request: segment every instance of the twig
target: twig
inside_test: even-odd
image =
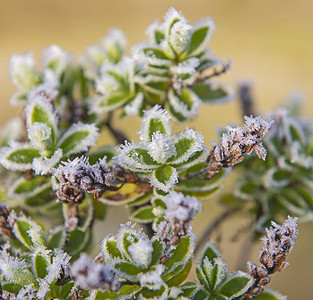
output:
[[[242,82],[238,84],[238,91],[239,99],[241,103],[242,112],[243,116],[247,115],[248,116],[255,116],[256,114],[253,96],[252,95],[252,84],[248,82]]]
[[[206,230],[201,236],[197,242],[196,246],[195,255],[196,255],[208,240],[212,233],[214,231],[228,218],[235,213],[235,209],[231,208],[226,210],[220,215],[208,226]]]
[[[115,129],[112,125],[113,113],[111,110],[108,114],[108,117],[105,123],[110,132],[113,136],[118,144],[124,144],[124,142],[129,140],[124,133],[120,130]]]

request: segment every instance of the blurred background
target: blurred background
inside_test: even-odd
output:
[[[171,5],[182,12],[191,24],[199,18],[211,16],[217,25],[211,44],[212,52],[224,60],[231,57],[233,64],[230,72],[218,79],[235,88],[239,80],[250,80],[254,85],[254,94],[258,111],[263,113],[280,105],[292,93],[296,91],[303,94],[304,99],[303,112],[309,116],[313,114],[313,0],[265,0],[261,1],[241,0],[234,1],[222,0],[178,0],[174,1],[158,0],[95,0],[91,1],[77,0],[26,0],[0,0],[0,99],[1,103],[0,116],[0,126],[18,113],[17,109],[9,106],[9,98],[16,91],[8,76],[7,68],[11,54],[33,51],[39,66],[42,49],[51,44],[57,44],[77,57],[84,52],[87,46],[98,43],[101,37],[107,34],[110,27],[118,27],[124,31],[128,39],[129,47],[146,39],[145,30],[150,23],[155,20],[162,21],[164,14]],[[289,299],[312,299],[313,259],[313,224],[301,225],[299,241],[289,259],[291,265],[283,273],[274,275],[272,279],[271,287],[289,296]],[[215,130],[217,125],[224,126],[229,123],[242,123],[239,103],[235,102],[219,106],[202,106],[197,119],[188,125],[202,132],[208,145],[210,139],[216,139]],[[231,242],[235,230],[249,223],[240,216],[229,221],[223,227],[223,233],[215,234],[214,239],[222,239],[220,249],[231,270],[237,267],[240,256],[248,239],[242,236],[237,243]],[[96,223],[95,243],[110,232],[116,232],[121,222],[125,222],[128,213],[126,209],[113,208],[108,211],[108,216],[104,223]],[[203,211],[195,221],[195,231],[198,236],[221,209],[213,205],[214,199],[210,199],[203,204]],[[139,128],[139,120],[130,118],[119,122],[118,126],[125,128],[129,136],[136,137],[135,133]],[[249,259],[257,263],[259,244],[253,246]],[[107,143],[105,134],[101,143]],[[176,126],[175,130],[180,130],[183,126]],[[94,253],[98,251],[97,244]]]

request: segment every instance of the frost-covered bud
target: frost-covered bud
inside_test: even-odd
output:
[[[167,208],[165,211],[165,216],[172,226],[175,233],[178,233],[182,235],[186,235],[188,230],[190,229],[190,223],[194,217],[196,213],[200,210],[201,206],[200,202],[194,197],[185,196],[181,193],[174,192],[170,192],[169,195],[164,198],[164,202],[166,203]]]
[[[63,162],[59,166],[53,173],[60,182],[60,187],[56,194],[59,200],[66,202],[80,202],[83,198],[85,192],[89,193],[93,193],[96,197],[100,197],[103,192],[107,189],[116,189],[117,181],[115,177],[111,172],[106,163],[106,157],[99,160],[99,162],[94,165],[89,164],[88,158],[81,156],[83,157],[76,157],[73,161]]]
[[[140,239],[136,243],[132,243],[129,247],[128,250],[132,257],[133,261],[137,264],[142,267],[148,267],[149,264],[151,260],[151,256],[154,249],[153,250],[152,244],[149,238],[143,235],[142,235]]]
[[[161,164],[164,164],[171,157],[176,156],[177,152],[176,153],[175,142],[175,138],[171,136],[166,134],[162,134],[158,131],[154,133],[153,133],[151,142],[148,145],[148,152],[155,161]]]
[[[102,44],[104,49],[112,62],[116,62],[120,61],[125,51],[125,50],[127,43],[124,33],[120,30],[116,28],[111,28],[108,35],[102,38]]]
[[[182,53],[187,49],[190,42],[191,36],[191,32],[192,26],[187,23],[183,21],[178,21],[171,27],[169,35],[169,42],[170,44],[173,48],[176,54],[178,55]]]
[[[285,260],[288,255],[293,249],[298,234],[297,223],[298,218],[292,218],[289,216],[287,220],[282,224],[284,225],[279,225],[272,221],[272,227],[269,229],[266,228],[266,236],[262,237],[261,239],[264,245],[260,254],[260,261],[268,270],[271,273],[282,270],[286,265]]]
[[[227,132],[223,134],[220,144],[214,144],[208,157],[206,171],[208,174],[206,179],[210,179],[224,167],[232,167],[241,162],[244,158],[244,154],[251,154],[254,148],[258,158],[265,160],[267,151],[260,141],[267,133],[270,128],[271,128],[273,121],[266,120],[261,117],[252,117],[245,116],[245,123],[243,127],[234,127],[226,126]]]
[[[39,122],[35,122],[28,128],[27,129],[28,133],[28,137],[31,142],[33,146],[43,150],[50,149],[51,149],[52,145],[51,132],[51,127],[49,127],[44,123]]]
[[[27,91],[31,89],[40,83],[40,77],[35,68],[35,64],[33,58],[32,53],[28,52],[21,55],[12,55],[10,62],[9,69],[10,76],[13,83],[19,88],[23,90]]]
[[[42,62],[43,68],[48,68],[52,70],[58,76],[60,76],[71,63],[72,61],[72,55],[68,53],[58,46],[56,45],[52,45],[44,49],[43,53]]]
[[[120,285],[118,280],[111,268],[110,264],[102,265],[104,264],[97,263],[93,261],[87,256],[84,253],[71,267],[71,274],[73,279],[81,288],[89,290],[92,289],[97,289],[114,291],[118,291]]]
[[[6,202],[1,202],[0,205],[0,233],[9,237],[12,239],[14,239],[13,228],[16,218],[17,218],[15,212],[13,211],[9,212],[8,206],[7,206]]]

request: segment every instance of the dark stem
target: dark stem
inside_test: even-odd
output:
[[[255,116],[255,109],[254,100],[252,94],[252,84],[248,82],[241,82],[238,86],[238,91],[239,97],[241,104],[242,112],[243,116],[247,115],[248,116]]]
[[[235,209],[231,208],[233,209],[228,209],[226,210],[221,214],[208,226],[206,230],[201,236],[198,240],[196,245],[195,254],[196,256],[200,250],[209,239],[212,233],[219,227],[220,227],[223,222],[228,218],[234,214],[235,210]]]
[[[109,130],[112,135],[115,139],[118,144],[124,144],[124,142],[130,140],[126,137],[125,133],[120,130],[115,129],[112,125],[113,115],[113,111],[111,111],[108,113],[108,117],[105,123],[105,124]]]

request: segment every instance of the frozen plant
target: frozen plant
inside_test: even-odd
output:
[[[298,233],[297,222],[312,219],[312,160],[312,120],[306,120],[289,107],[272,113],[268,117],[256,116],[248,93],[239,92],[243,100],[244,124],[240,127],[226,126],[219,140],[206,147],[207,138],[195,129],[187,128],[173,134],[172,122],[187,122],[195,118],[202,104],[223,103],[233,98],[234,94],[229,87],[212,79],[229,71],[230,63],[222,63],[207,47],[215,27],[210,17],[192,26],[178,10],[170,7],[162,23],[154,23],[147,28],[148,41],[132,47],[130,57],[126,56],[126,38],[120,29],[112,29],[99,45],[90,46],[77,61],[66,51],[55,45],[50,46],[43,51],[41,69],[37,68],[32,53],[13,55],[9,67],[10,76],[17,90],[10,100],[11,104],[23,106],[20,117],[9,121],[0,134],[0,263],[0,299],[254,299],[285,299],[280,294],[263,288],[269,281],[269,276],[285,268],[287,255],[292,251]],[[209,241],[210,235],[225,219],[243,210],[257,221],[250,227],[254,232],[265,233],[259,266],[248,262],[249,273],[238,271],[228,274],[226,263],[215,246]],[[108,207],[113,205],[131,207],[130,221],[120,227],[116,234],[111,233],[101,241],[99,254],[93,259],[85,253],[95,247],[92,241],[95,222],[103,222],[101,226],[111,226],[104,222]],[[210,197],[222,198],[222,203],[230,207],[207,228],[204,236],[197,239],[191,225],[201,210],[201,201]],[[138,140],[128,138],[122,130],[115,127],[116,111],[121,111],[121,117],[138,117],[141,123]],[[218,195],[229,172],[243,169],[231,195]],[[103,141],[99,137],[107,129],[117,142],[113,145],[102,145]],[[185,282],[195,260],[197,281]],[[203,247],[200,259],[195,255]],[[283,225],[277,225],[289,215]]]

